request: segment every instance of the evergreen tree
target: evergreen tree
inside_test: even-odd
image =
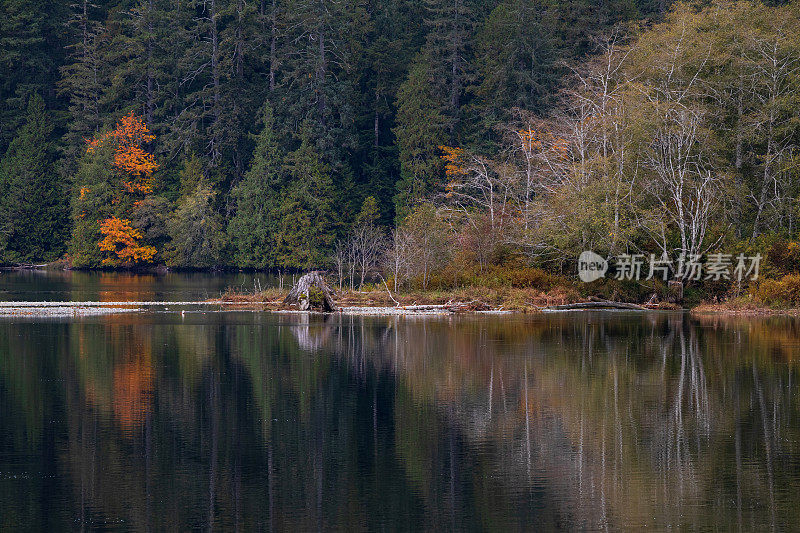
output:
[[[274,119],[271,107],[268,102],[263,105],[260,121],[263,127],[259,134],[253,136],[256,143],[250,168],[242,181],[235,188],[232,193],[234,199],[236,211],[228,227],[228,234],[233,250],[234,263],[239,266],[254,268],[266,268],[275,266],[275,238],[278,228],[278,218],[279,196],[281,189],[283,157],[274,130]]]
[[[63,60],[64,51],[61,22],[67,17],[65,9],[68,4],[54,0],[2,0],[0,4],[0,154],[6,150],[14,132],[25,122],[27,103],[34,94],[38,94],[51,109],[56,106],[55,84],[58,74],[58,67]]]
[[[301,145],[298,149],[287,156],[287,172],[289,181],[282,194],[282,199],[279,209],[280,219],[277,239],[278,261],[279,266],[290,268],[301,268],[305,269],[324,264],[336,237],[338,222],[334,202],[335,192],[328,165],[322,162],[320,155],[312,145],[309,126],[305,125],[302,131]]]
[[[561,61],[564,57],[563,46],[559,46],[558,33],[561,23],[558,19],[558,7],[545,0],[505,0],[492,11],[485,21],[476,38],[476,69],[479,76],[470,91],[476,96],[471,105],[471,113],[478,122],[476,130],[481,136],[499,122],[509,121],[509,111],[515,107],[538,113],[545,112],[556,94],[555,88],[564,72]]]
[[[185,197],[193,194],[197,187],[204,177],[204,173],[203,164],[200,158],[192,151],[188,157],[183,160],[181,169],[179,175],[179,197]]]
[[[449,135],[449,144],[455,142],[460,124],[464,93],[471,72],[469,67],[470,61],[469,55],[472,42],[472,33],[474,24],[473,11],[467,0],[424,0],[428,11],[426,21],[430,27],[425,48],[431,63],[435,93],[441,97],[442,114],[445,118]]]
[[[251,145],[246,134],[250,125],[256,120],[259,102],[263,101],[265,96],[259,84],[247,82],[259,78],[255,71],[262,66],[253,54],[256,44],[257,18],[254,4],[239,0],[235,0],[229,3],[222,16],[229,21],[220,33],[221,47],[223,51],[221,58],[221,69],[227,73],[228,81],[223,85],[220,97],[224,112],[218,125],[226,141],[224,153],[230,160],[231,173],[227,186],[235,185],[243,176],[250,153]]]
[[[191,194],[180,199],[174,212],[166,224],[170,238],[164,253],[167,265],[187,268],[212,268],[220,265],[224,243],[224,235],[222,222],[212,206],[213,190],[203,178]]]
[[[98,9],[88,0],[82,0],[72,6],[73,12],[67,23],[75,41],[67,46],[69,53],[68,62],[60,68],[61,77],[57,85],[59,94],[67,97],[69,119],[64,140],[65,159],[62,163],[62,172],[67,175],[73,174],[84,147],[84,140],[93,137],[99,130],[103,121],[104,108],[102,103],[107,77],[107,63],[105,53],[106,35],[104,26],[96,18]]]
[[[94,267],[101,264],[103,256],[97,244],[102,238],[100,231],[100,223],[114,214],[115,183],[112,162],[114,149],[109,143],[90,150],[85,149],[77,165],[77,171],[73,179],[74,187],[72,198],[72,210],[73,228],[69,251],[72,264],[77,267]]]
[[[65,238],[68,233],[68,223],[64,207],[66,198],[65,189],[54,168],[55,150],[51,138],[53,130],[52,117],[45,109],[43,99],[35,93],[29,100],[26,121],[10,144],[0,164],[0,209],[4,221],[0,224],[5,230],[5,255],[7,260],[20,261],[51,260],[63,253]]]
[[[399,88],[397,98],[397,124],[394,131],[399,149],[401,175],[395,198],[396,217],[401,220],[408,214],[415,203],[424,198],[433,191],[442,169],[438,146],[444,144],[446,136],[445,120],[433,95],[432,71],[430,61],[427,55],[420,53],[412,65],[407,79]]]
[[[171,47],[181,48],[175,37],[180,37],[182,32],[173,35],[175,27],[170,20],[176,16],[177,3],[167,0],[136,0],[129,9],[114,11],[106,23],[110,33],[107,55],[113,63],[109,75],[109,84],[103,96],[104,101],[110,109],[133,109],[142,115],[149,128],[159,137],[165,129],[164,103],[175,89],[173,74],[177,66]]]
[[[376,198],[373,196],[368,196],[363,203],[360,211],[355,221],[355,225],[375,225],[380,217]]]
[[[408,0],[387,0],[370,5],[372,26],[363,28],[365,41],[357,68],[360,76],[359,84],[361,96],[359,120],[359,150],[353,154],[353,167],[357,173],[358,194],[353,195],[355,201],[373,194],[378,201],[383,223],[390,224],[395,216],[393,199],[399,174],[398,151],[392,131],[395,119],[395,98],[399,86],[407,73],[408,64],[425,41],[424,4]]]
[[[341,2],[326,2],[318,0],[301,0],[284,9],[284,44],[280,55],[286,59],[282,62],[274,102],[280,101],[282,105],[274,109],[282,126],[281,136],[288,145],[306,126],[315,148],[328,166],[339,191],[343,209],[347,209],[354,194],[352,188],[355,178],[350,156],[358,149],[359,136],[356,127],[359,97],[359,75],[355,67],[363,53],[363,42],[372,25],[370,14],[359,0],[345,0]]]

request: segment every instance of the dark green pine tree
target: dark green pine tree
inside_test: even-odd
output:
[[[264,75],[258,72],[263,66],[256,56],[258,21],[255,4],[244,0],[232,0],[222,14],[226,24],[220,33],[221,48],[222,52],[220,62],[227,81],[223,86],[220,96],[221,104],[224,111],[217,126],[223,139],[223,157],[228,160],[227,166],[232,170],[226,177],[228,182],[223,185],[225,191],[242,179],[252,149],[252,145],[246,133],[252,124],[257,120],[260,103],[264,101],[266,93],[262,84],[253,82],[262,80]]]
[[[263,105],[260,121],[263,128],[258,135],[253,135],[255,147],[250,168],[242,180],[232,191],[235,213],[228,226],[228,237],[233,249],[233,260],[237,266],[262,269],[276,266],[276,238],[278,231],[279,199],[282,183],[283,154],[280,148],[274,127],[274,118],[271,106],[268,102]]]
[[[221,218],[212,207],[214,191],[201,176],[192,193],[179,199],[175,210],[167,222],[167,228],[170,239],[165,247],[164,254],[167,265],[184,268],[213,268],[220,265],[225,241],[224,236],[224,228]]]
[[[356,61],[361,52],[361,37],[371,25],[361,2],[354,0],[344,0],[340,2],[327,2],[319,0],[298,0],[285,9],[282,25],[285,34],[281,54],[285,59],[282,63],[274,102],[281,101],[281,106],[274,109],[285,129],[284,135],[298,135],[302,127],[309,126],[313,143],[340,183],[350,171],[348,154],[357,147],[358,138],[355,126],[355,104],[358,100]]]
[[[443,114],[446,119],[450,143],[455,143],[460,131],[464,93],[470,77],[470,52],[473,28],[475,23],[473,10],[468,0],[425,0],[427,11],[426,22],[429,26],[425,48],[431,63],[431,67],[434,74],[435,94],[439,96]]]
[[[29,98],[26,121],[10,144],[0,164],[0,210],[3,220],[0,224],[4,237],[6,260],[25,262],[56,259],[63,251],[68,232],[66,190],[54,169],[55,147],[52,141],[53,123],[51,114],[46,111],[43,99],[35,94]]]
[[[156,136],[154,151],[176,161],[180,159],[179,154],[204,154],[205,144],[201,113],[196,113],[196,106],[204,106],[208,102],[198,97],[198,87],[206,81],[202,72],[197,70],[202,64],[203,46],[197,10],[192,3],[178,0],[155,0],[152,9],[139,10],[128,26],[142,43],[140,48],[148,49],[147,56],[139,60],[148,66],[147,76],[138,78],[138,112],[152,116],[152,120],[147,120],[148,126]],[[151,45],[147,29],[151,25],[156,36]],[[175,173],[168,177],[163,172],[161,178],[175,182]],[[152,80],[156,86],[148,88],[148,80]],[[195,85],[195,76],[202,77]],[[141,16],[149,12],[148,17]]]
[[[14,133],[25,121],[27,102],[34,93],[39,94],[51,109],[55,108],[56,102],[55,85],[58,75],[58,68],[64,58],[64,49],[62,21],[69,15],[66,11],[68,3],[55,0],[2,0],[0,4],[0,153],[6,149]]]
[[[177,13],[183,23],[182,31],[184,39],[179,65],[180,74],[179,85],[181,89],[180,101],[172,126],[170,144],[177,148],[189,148],[203,157],[209,170],[213,175],[211,180],[215,185],[225,173],[223,155],[225,142],[222,125],[225,112],[223,105],[223,88],[228,79],[222,65],[222,55],[221,34],[224,22],[222,14],[229,0],[210,0],[202,2],[191,2],[188,8]]]
[[[397,140],[401,172],[395,197],[396,219],[401,220],[409,214],[416,203],[425,198],[433,191],[442,174],[439,146],[445,143],[447,138],[446,121],[434,96],[433,74],[429,57],[421,52],[413,62],[407,79],[399,88],[397,96],[397,105],[396,126],[393,130]]]
[[[164,102],[175,88],[171,78],[176,67],[171,48],[174,43],[171,21],[175,15],[173,2],[166,0],[136,0],[130,9],[113,13],[107,22],[112,39],[108,45],[107,57],[113,62],[113,69],[109,77],[111,82],[103,98],[111,109],[134,109],[137,114],[141,114],[149,128],[158,138],[163,132],[163,116],[158,116],[164,107]]]
[[[477,135],[473,145],[479,144],[496,123],[510,120],[510,110],[516,107],[537,113],[545,113],[557,93],[556,87],[564,73],[563,61],[565,57],[563,47],[559,46],[559,32],[562,23],[558,18],[557,6],[545,0],[505,0],[490,13],[477,35],[475,44],[477,81],[469,90],[474,96],[467,113],[473,123],[469,129]]]
[[[71,175],[77,170],[77,162],[83,154],[85,147],[84,139],[91,139],[99,130],[103,121],[104,108],[102,104],[107,82],[106,37],[105,28],[99,20],[98,10],[90,0],[83,0],[72,5],[73,12],[66,25],[73,40],[67,47],[69,54],[66,64],[60,68],[61,77],[57,85],[59,95],[68,99],[68,116],[67,131],[63,139],[63,147],[62,174]]]
[[[287,164],[288,182],[281,195],[279,230],[277,237],[278,263],[280,267],[304,269],[324,265],[337,235],[338,223],[335,201],[335,192],[328,165],[322,162],[320,155],[311,143],[310,127],[307,123],[302,129],[301,145],[298,149],[287,156]]]
[[[383,224],[391,224],[394,216],[393,198],[399,174],[398,154],[392,129],[395,116],[395,98],[399,85],[403,82],[409,63],[425,41],[424,8],[422,4],[408,0],[387,0],[370,5],[372,26],[364,28],[364,48],[357,66],[361,100],[358,120],[359,138],[359,151],[355,153],[353,168],[358,171],[357,181],[360,192],[353,199],[358,201],[369,196],[375,196],[379,204]]]
[[[104,143],[90,151],[85,149],[77,164],[77,170],[73,178],[73,190],[71,206],[73,224],[69,250],[72,265],[78,267],[100,267],[103,256],[97,244],[102,238],[100,231],[100,221],[116,214],[115,193],[119,184],[112,165],[114,150],[112,143]]]

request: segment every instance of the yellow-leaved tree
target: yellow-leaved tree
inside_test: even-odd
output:
[[[100,231],[104,238],[97,244],[101,250],[110,254],[102,260],[102,264],[112,266],[132,266],[137,264],[151,261],[157,252],[155,247],[141,244],[142,235],[140,231],[132,227],[130,221],[112,216],[101,223]]]
[[[73,203],[73,214],[75,221],[72,246],[73,262],[76,266],[97,266],[101,265],[129,267],[152,261],[156,253],[155,247],[142,244],[143,234],[132,225],[131,219],[138,206],[153,193],[153,175],[158,166],[153,155],[147,151],[147,145],[155,139],[142,119],[132,112],[120,119],[113,129],[100,134],[87,142],[87,148],[76,178],[76,193]]]

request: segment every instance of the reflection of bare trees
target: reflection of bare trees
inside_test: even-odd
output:
[[[30,442],[54,441],[59,471],[67,478],[80,525],[115,519],[143,528],[208,527],[327,529],[370,518],[383,490],[390,486],[393,500],[413,496],[405,505],[421,507],[420,529],[468,528],[467,512],[499,529],[520,529],[532,522],[570,528],[602,529],[618,527],[794,529],[799,495],[787,488],[799,483],[800,437],[795,369],[784,348],[800,339],[800,331],[780,326],[772,337],[770,323],[697,322],[683,314],[581,314],[532,317],[457,317],[249,316],[227,324],[170,326],[139,324],[129,317],[109,328],[77,323],[68,329],[71,342],[49,347],[64,381],[43,381],[30,337],[0,333],[0,346],[28,356],[0,358],[3,388],[18,406],[30,406],[31,416],[20,417],[19,425],[56,419],[39,384],[51,383],[64,402],[64,435],[39,426]],[[120,382],[143,407],[124,420],[119,416]],[[133,373],[141,380],[121,380]]]
[[[365,362],[390,369],[416,399],[438,406],[438,412],[478,450],[493,449],[482,474],[504,480],[511,496],[521,484],[544,484],[553,502],[576,524],[593,529],[622,524],[665,527],[715,525],[722,521],[768,525],[780,522],[775,494],[776,434],[792,422],[770,407],[785,404],[787,389],[775,386],[765,393],[757,353],[750,352],[741,331],[703,331],[686,315],[606,318],[588,314],[580,317],[536,319],[521,329],[511,323],[506,331],[495,324],[468,319],[408,321],[404,318],[371,319],[370,327],[363,329],[337,346],[360,372]],[[730,486],[722,481],[729,477],[736,481]],[[742,373],[742,364],[755,370]]]

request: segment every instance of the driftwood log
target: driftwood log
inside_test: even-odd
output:
[[[398,306],[399,309],[410,311],[448,311],[452,313],[482,311],[487,311],[492,309],[490,306],[483,302],[477,300],[473,300],[469,302],[454,302],[450,301],[445,304],[438,304],[412,305]]]
[[[326,312],[335,312],[337,309],[333,301],[334,292],[325,282],[320,271],[311,271],[301,277],[294,286],[285,298],[283,304],[289,306],[297,306],[301,310],[316,310]]]
[[[568,310],[591,309],[622,309],[643,310],[648,309],[641,305],[629,303],[606,301],[593,301],[589,302],[583,302],[545,307],[544,310]]]

